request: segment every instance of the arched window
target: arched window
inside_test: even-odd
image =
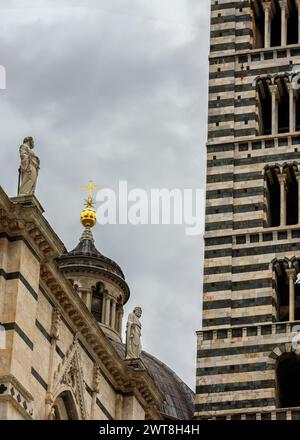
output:
[[[287,87],[288,79],[284,76],[276,78],[275,83],[277,85],[278,95],[278,127],[277,129],[278,133],[285,133],[289,132],[290,127],[289,122],[289,92]]]
[[[273,0],[273,11],[271,25],[271,47],[274,47],[281,46],[281,10],[280,5],[278,0]]]
[[[286,272],[287,264],[284,260],[277,260],[274,264],[275,277],[274,282],[275,295],[276,315],[275,317],[278,322],[284,322],[289,321],[289,282],[288,277]]]
[[[279,322],[298,321],[300,320],[300,285],[295,283],[297,274],[300,273],[300,260],[294,257],[290,261],[288,258],[280,259],[276,259],[272,262],[274,273],[273,279],[274,299],[274,319]]]
[[[265,168],[266,194],[266,199],[267,226],[271,227],[275,227],[280,226],[280,186],[278,178],[280,171],[279,167],[275,166],[273,167],[268,166]]]
[[[300,359],[298,355],[292,351],[288,353],[283,353],[279,358],[277,362],[276,371],[277,400],[278,407],[283,408],[296,407],[300,407]]]
[[[75,402],[73,397],[70,391],[64,391],[57,397],[53,405],[51,412],[51,420],[77,420],[79,419],[77,410]]]
[[[264,12],[261,1],[252,1],[251,5],[252,9],[253,25],[253,48],[263,48],[264,46],[264,27],[265,21],[264,16]]]
[[[298,165],[296,162],[290,164],[267,166],[265,168],[265,193],[266,215],[267,220],[266,223],[268,227],[274,227],[298,224],[299,218],[299,190],[300,178],[298,172]]]
[[[97,283],[95,288],[93,288],[92,295],[91,308],[91,312],[97,321],[100,323],[102,322],[102,318],[103,298],[104,286],[101,282]]]
[[[300,102],[299,98],[300,80],[300,73],[296,73],[291,76],[289,73],[284,72],[274,76],[264,76],[256,78],[252,86],[256,88],[257,116],[258,125],[257,129],[259,135],[274,135],[291,132],[300,131]]]
[[[299,40],[298,29],[298,11],[297,0],[289,0],[285,1],[275,0],[251,0],[252,27],[253,33],[253,48],[261,48],[278,47],[284,45],[298,44]]]
[[[289,45],[298,43],[298,9],[294,0],[290,0],[292,1],[289,1],[289,11],[287,23],[287,44]]]
[[[270,82],[270,78],[259,78],[257,82],[257,93],[258,109],[258,113],[259,135],[270,135],[272,130],[272,104],[270,88],[269,89]]]
[[[297,166],[293,164],[284,166],[284,172],[286,175],[286,182],[287,180],[286,187],[286,225],[294,225],[298,223],[298,192],[299,191],[298,186],[297,177],[296,179]]]

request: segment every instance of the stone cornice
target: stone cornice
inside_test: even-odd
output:
[[[43,210],[36,198],[32,196],[9,199],[0,186],[0,226],[13,236],[21,235],[28,241],[38,255],[40,259],[56,258],[66,250],[64,245],[42,214]]]

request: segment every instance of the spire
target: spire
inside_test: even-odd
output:
[[[88,191],[88,197],[86,201],[85,207],[81,212],[80,217],[81,223],[86,229],[83,234],[86,232],[86,234],[90,233],[91,238],[92,238],[92,234],[90,230],[90,228],[94,227],[96,223],[97,218],[95,209],[94,208],[94,203],[92,195],[94,189],[97,189],[98,187],[97,185],[93,185],[93,181],[91,180],[90,180],[88,185],[83,188]]]
[[[80,241],[81,242],[85,240],[89,240],[94,243],[94,238],[92,232],[90,228],[85,228],[81,236]]]

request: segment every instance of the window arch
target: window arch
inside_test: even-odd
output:
[[[253,86],[256,90],[257,110],[257,129],[259,135],[275,135],[279,133],[284,133],[300,131],[300,101],[299,97],[300,83],[300,73],[282,72],[283,73],[272,75],[263,75],[255,79]]]
[[[293,225],[298,223],[299,212],[298,205],[299,191],[297,177],[298,166],[296,163],[284,165],[283,170],[286,175],[286,221],[287,225]]]
[[[286,258],[282,259],[275,259],[272,261],[273,273],[274,308],[274,317],[277,322],[291,322],[300,320],[300,285],[295,283],[297,274],[300,273],[300,260],[294,257],[291,259]]]
[[[290,131],[289,98],[289,89],[288,91],[289,78],[285,75],[280,75],[275,78],[274,83],[277,90],[277,133],[286,133]]]
[[[299,43],[298,26],[298,6],[296,0],[289,0],[285,1],[275,0],[251,0],[251,9],[253,38],[253,48],[262,48],[277,47]]]
[[[267,226],[276,227],[280,225],[280,186],[278,176],[280,174],[280,170],[279,166],[275,165],[276,166],[266,166],[264,171],[265,183],[265,202],[266,206]]]
[[[92,290],[91,311],[96,320],[100,323],[102,322],[103,299],[103,294],[105,289],[103,283],[99,282],[98,282],[94,288]]]
[[[300,176],[297,162],[287,163],[281,165],[267,165],[264,169],[265,191],[266,219],[266,225],[269,227],[275,227],[289,225],[294,225],[298,224],[300,219],[299,216],[299,194]]]
[[[261,1],[254,1],[252,0],[251,4],[253,21],[253,48],[263,48],[264,46],[265,24],[264,12],[263,7]]]
[[[273,6],[271,14],[271,33],[270,37],[271,43],[271,47],[276,47],[281,46],[282,23],[281,20],[281,10],[280,5],[278,0],[272,0],[272,6]]]
[[[289,45],[298,43],[298,24],[299,26],[298,17],[298,8],[295,1],[291,0],[290,2],[289,0],[289,12],[287,20],[287,44]]]
[[[51,410],[51,420],[78,420],[79,418],[78,413],[74,399],[71,391],[66,390],[59,394],[60,395],[56,398]]]
[[[270,135],[272,131],[272,101],[270,88],[271,80],[270,78],[259,78],[256,82],[257,97],[258,117],[259,135]]]

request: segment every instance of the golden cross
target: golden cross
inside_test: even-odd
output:
[[[93,200],[92,197],[93,191],[94,189],[98,189],[99,187],[98,185],[94,185],[92,180],[90,180],[88,186],[85,186],[84,189],[88,191],[88,198],[87,203],[90,208],[93,204]]]

